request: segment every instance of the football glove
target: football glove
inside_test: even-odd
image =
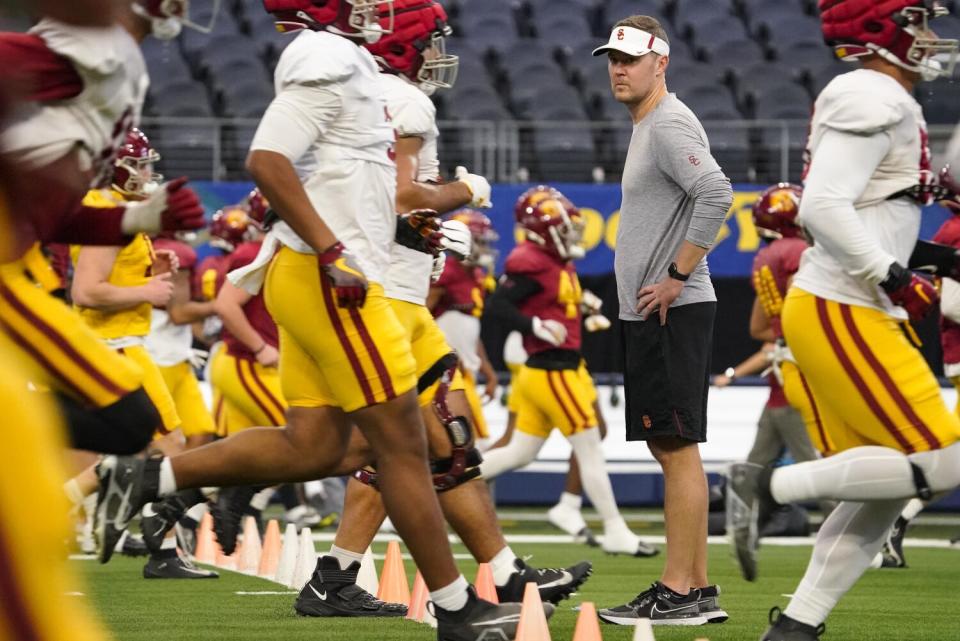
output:
[[[431,273],[431,283],[436,283],[442,275],[444,269],[446,258],[446,253],[441,252],[433,258]]]
[[[890,267],[886,278],[880,284],[894,305],[902,307],[908,314],[911,320],[917,321],[923,319],[938,303],[939,295],[933,283],[913,273],[895,261]]]
[[[358,308],[364,305],[368,284],[359,266],[353,257],[339,241],[317,256],[321,275],[321,282],[325,277],[329,280],[333,288],[338,306],[344,308]]]
[[[174,231],[198,229],[205,225],[204,210],[196,193],[191,189],[185,186],[188,179],[183,177],[164,184],[144,200],[127,204],[121,223],[121,230],[129,236],[141,232],[153,234],[163,231]]]
[[[397,243],[408,248],[435,256],[442,249],[443,237],[436,211],[427,209],[418,209],[398,216],[395,238]]]
[[[466,224],[458,220],[449,220],[443,222],[441,226],[442,239],[441,243],[443,249],[452,254],[457,260],[462,261],[466,259],[471,253],[472,245],[472,236],[470,231]]]
[[[589,315],[585,318],[584,323],[585,328],[589,333],[608,330],[611,326],[611,321],[603,315],[599,313]]]
[[[536,316],[532,318],[532,332],[538,338],[554,346],[560,346],[565,342],[567,335],[567,331],[564,325],[558,321],[549,319],[544,320]]]
[[[581,312],[585,315],[599,314],[601,310],[603,302],[596,294],[589,290],[583,290],[581,301]]]
[[[209,357],[209,351],[195,348],[191,348],[189,358],[188,356],[188,361],[193,368],[197,370],[203,369],[206,364]]]
[[[491,196],[491,187],[488,181],[482,176],[469,173],[467,169],[463,166],[457,166],[455,172],[456,179],[465,184],[471,195],[471,201],[466,205],[475,208],[488,208],[492,207]]]

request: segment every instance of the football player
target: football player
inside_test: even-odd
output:
[[[135,364],[143,374],[143,388],[162,417],[154,447],[166,452],[176,452],[183,448],[183,433],[176,403],[161,370],[146,349],[146,337],[150,333],[153,308],[166,306],[173,296],[174,286],[172,280],[178,269],[177,254],[171,250],[156,250],[146,234],[140,233],[126,246],[74,246],[71,251],[75,264],[71,295],[80,316],[108,347]],[[141,130],[130,130],[116,160],[111,190],[92,190],[85,199],[87,206],[108,208],[145,199],[160,186],[152,166],[159,156]],[[193,567],[177,555],[176,540],[171,534],[160,549],[152,553],[143,571],[144,578],[215,578],[215,573]],[[201,422],[200,429],[212,430],[212,420],[204,408],[194,379],[193,405],[200,404],[199,413],[191,405],[192,419]]]
[[[114,157],[130,125],[138,120],[147,82],[144,62],[136,43],[151,33],[151,23],[127,6],[120,11],[122,23],[82,28],[45,17],[26,34],[0,34],[0,47],[6,67],[25,71],[37,88],[29,103],[20,106],[15,122],[4,131],[0,146],[3,155],[21,170],[4,178],[12,208],[18,212],[13,258],[0,267],[0,279],[6,304],[0,310],[0,324],[35,365],[34,379],[56,391],[69,425],[72,444],[82,449],[132,454],[148,444],[159,417],[142,387],[142,372],[104,346],[65,304],[46,293],[60,284],[39,251],[38,241],[125,245],[138,231],[158,232],[162,229],[195,228],[202,225],[203,212],[196,195],[179,181],[166,184],[144,200],[97,211],[95,216],[81,201],[88,188],[109,185]]]
[[[373,450],[381,492],[386,508],[417,562],[435,605],[439,638],[477,639],[491,635],[515,636],[519,604],[494,605],[479,599],[455,567],[427,462],[427,444],[416,396],[416,365],[406,333],[383,292],[393,241],[398,235],[416,247],[436,246],[436,229],[420,215],[398,220],[395,210],[396,180],[394,136],[375,60],[359,43],[379,38],[386,30],[380,22],[392,23],[392,2],[365,0],[267,0],[266,6],[282,25],[304,28],[281,56],[275,74],[276,96],[260,123],[248,157],[247,168],[282,221],[274,225],[260,253],[234,283],[254,293],[265,280],[265,301],[280,330],[281,385],[289,406],[286,429],[254,428],[176,457],[153,461],[108,458],[100,465],[101,478],[119,493],[134,492],[132,507],[183,488],[310,480],[362,467],[347,457],[354,424]],[[128,509],[109,515],[112,537],[130,518]]]
[[[416,364],[418,399],[427,433],[436,489],[445,516],[479,563],[490,563],[499,602],[521,602],[527,581],[541,585],[541,599],[555,603],[575,590],[587,577],[591,569],[589,562],[563,570],[530,568],[513,553],[500,532],[489,490],[479,476],[475,429],[457,358],[426,306],[433,266],[432,255],[396,243],[391,250],[391,264],[383,291],[409,339]],[[458,169],[458,181],[440,185],[435,107],[426,94],[448,87],[455,77],[457,58],[444,52],[444,37],[449,33],[443,8],[433,0],[395,0],[394,32],[367,46],[381,67],[384,94],[397,137],[397,211],[404,213],[430,209],[441,212],[465,205],[476,207],[489,206],[490,187],[486,180]],[[340,577],[351,568],[355,570],[386,516],[377,490],[352,479],[348,485],[343,517],[329,555],[322,560],[317,579],[303,589],[296,605],[298,612],[315,616],[398,615],[405,613],[403,608],[370,600],[365,604],[355,598],[355,584],[328,580],[329,575]],[[449,249],[462,259],[469,254],[470,231],[460,220],[443,223]]]
[[[827,407],[838,415],[837,429],[827,426],[835,454],[825,459],[772,469],[748,464],[733,465],[729,491],[737,496],[733,537],[742,565],[754,566],[759,505],[832,498],[841,502],[820,528],[808,570],[783,613],[775,608],[764,641],[812,641],[820,636],[830,611],[870,565],[907,501],[954,488],[960,483],[960,419],[944,404],[936,378],[921,355],[902,330],[900,320],[923,318],[938,301],[933,284],[908,270],[911,254],[916,251],[922,205],[929,203],[936,194],[923,112],[911,93],[918,82],[951,73],[960,42],[938,38],[929,22],[948,12],[933,0],[820,0],[823,35],[841,59],[861,61],[861,69],[836,77],[818,96],[811,125],[804,193],[798,220],[816,241],[804,254],[782,309],[783,333],[819,407]],[[954,265],[947,265],[944,274],[955,273]]]
[[[510,402],[517,415],[515,432],[507,445],[488,452],[480,468],[485,478],[491,479],[507,471],[527,465],[534,459],[552,430],[556,427],[567,438],[576,454],[584,487],[603,520],[605,534],[603,549],[608,552],[648,557],[657,553],[629,530],[618,510],[605,464],[593,402],[596,396],[592,381],[583,366],[581,353],[582,292],[573,262],[584,254],[580,242],[583,221],[578,210],[556,190],[545,189],[536,192],[518,212],[517,221],[526,238],[509,255],[499,285],[488,301],[487,313],[491,319],[523,334],[523,346],[529,357],[511,385]]]

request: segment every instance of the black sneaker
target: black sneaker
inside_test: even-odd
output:
[[[699,611],[706,619],[708,623],[724,623],[730,616],[723,610],[719,604],[720,588],[716,585],[698,588],[699,594]]]
[[[143,569],[143,577],[147,579],[204,579],[219,578],[218,572],[198,568],[178,555],[170,557],[150,558]]]
[[[761,511],[769,507],[772,502],[768,497],[769,491],[763,484],[769,481],[768,468],[753,463],[735,463],[730,466],[728,473],[727,498],[726,503],[727,533],[733,547],[734,555],[738,562],[743,576],[748,581],[755,581],[757,577],[757,550],[759,546],[760,517]]]
[[[825,625],[822,623],[816,627],[801,623],[784,615],[778,607],[770,609],[769,618],[771,625],[759,641],[815,641],[825,632]]]
[[[216,538],[224,554],[228,556],[234,553],[242,525],[242,519],[249,504],[254,495],[261,489],[249,486],[220,488],[217,501],[213,503],[210,510],[213,518],[213,526]]]
[[[316,569],[311,578],[302,589],[294,605],[296,612],[302,616],[321,617],[404,617],[409,609],[403,604],[387,603],[377,599],[372,595],[355,584],[360,567],[360,562],[354,562],[344,570],[340,569],[339,561],[331,556],[322,556],[318,560]]]
[[[495,604],[479,599],[472,585],[468,590],[468,603],[463,609],[456,611],[447,611],[429,602],[428,607],[437,619],[437,641],[512,641],[515,637],[520,618],[522,604],[518,603]],[[545,616],[549,619],[554,611],[554,606],[548,602],[543,604]]]
[[[620,625],[635,625],[639,618],[649,618],[652,625],[676,625],[693,626],[707,624],[707,618],[700,612],[699,593],[696,589],[684,597],[677,597],[658,581],[647,590],[641,593],[633,600],[625,605],[600,610],[597,615],[603,622]]]
[[[131,519],[145,503],[156,498],[159,482],[159,469],[160,459],[151,459],[145,460],[133,457],[106,456],[95,468],[99,478],[98,494],[94,528],[98,558],[101,563],[106,563],[110,560],[121,537],[128,526]]]
[[[545,568],[537,569],[527,565],[520,558],[514,561],[517,572],[512,575],[506,585],[496,587],[498,600],[502,603],[522,602],[526,583],[531,582],[537,584],[541,600],[555,604],[571,595],[588,579],[592,572],[592,564],[585,561],[564,569]]]
[[[133,535],[126,531],[118,544],[118,550],[123,556],[134,557],[140,557],[148,555],[149,551],[142,537]]]
[[[903,550],[903,541],[909,521],[900,516],[895,522],[887,539],[884,544],[882,552],[882,567],[887,568],[903,568],[907,567]]]

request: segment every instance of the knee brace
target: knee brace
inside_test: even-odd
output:
[[[483,459],[481,453],[474,446],[462,452],[462,456],[453,456],[449,458],[432,460],[431,465],[434,488],[437,493],[449,491],[480,476],[481,472],[479,467]],[[453,452],[457,455],[457,449]]]
[[[379,483],[377,471],[372,467],[367,468],[362,468],[355,471],[352,475],[354,479],[379,491]]]

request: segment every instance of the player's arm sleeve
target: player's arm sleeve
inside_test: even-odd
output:
[[[519,308],[519,304],[542,289],[540,284],[533,278],[520,274],[512,274],[508,273],[503,276],[497,289],[488,297],[484,312],[484,318],[489,319],[503,326],[510,331],[515,330],[525,334],[532,332],[532,319],[521,312]]]
[[[693,201],[693,213],[685,238],[689,243],[708,250],[713,245],[732,203],[733,195],[730,181],[711,154],[706,140],[701,136],[699,128],[684,118],[669,118],[657,123],[654,129],[654,148],[659,168],[682,188]]]
[[[40,37],[32,34],[10,33],[0,33],[0,60],[5,61],[0,71],[0,78],[14,77],[26,81],[26,91],[23,99],[34,101],[44,101],[63,100],[75,97],[82,92],[84,85],[83,81],[73,64],[69,59],[52,51]]]
[[[850,275],[878,285],[887,275],[890,266],[895,260],[868,232],[854,204],[865,189],[876,168],[890,149],[891,141],[888,133],[881,132],[870,135],[860,135],[828,128],[820,140],[809,168],[799,214],[800,220],[812,235],[816,244],[821,245]]]
[[[251,145],[251,150],[271,151],[283,155],[293,163],[303,156],[306,152],[327,130],[340,114],[342,101],[340,94],[335,91],[334,86],[328,84],[290,85],[276,96],[267,109],[259,125]]]

